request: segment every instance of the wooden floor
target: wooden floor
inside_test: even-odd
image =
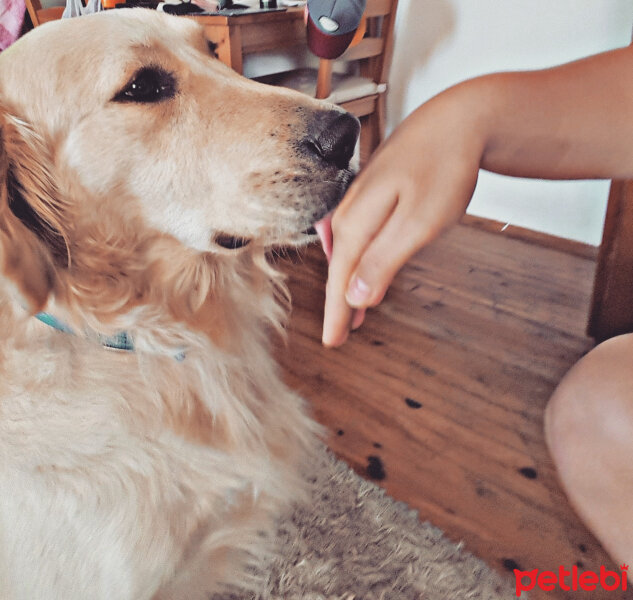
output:
[[[360,474],[375,480],[393,496],[419,510],[420,518],[441,527],[451,539],[464,541],[468,549],[511,577],[512,568],[550,570],[573,565],[598,571],[601,564],[614,566],[568,505],[543,441],[543,410],[560,377],[593,345],[584,333],[594,272],[594,260],[461,224],[430,247],[419,253],[397,278],[383,305],[370,313],[364,326],[339,350],[325,350],[320,344],[322,311],[326,265],[319,247],[285,260],[294,306],[288,347],[279,353],[289,384],[311,402],[317,419],[331,430],[330,447]],[[567,597],[620,598],[623,592],[575,592]],[[565,598],[561,592],[549,592],[543,598]]]

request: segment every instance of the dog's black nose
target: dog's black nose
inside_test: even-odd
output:
[[[357,118],[346,112],[332,110],[318,113],[310,125],[309,130],[309,135],[305,143],[307,150],[327,162],[335,165],[340,169],[346,169],[353,155],[360,131],[360,123]]]

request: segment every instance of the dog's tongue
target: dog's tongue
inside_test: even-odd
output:
[[[332,213],[330,213],[314,225],[315,230],[316,230],[322,245],[323,249],[328,261],[331,259],[333,247],[333,237],[331,224],[332,222]]]

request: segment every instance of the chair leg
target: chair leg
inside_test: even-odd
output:
[[[316,97],[318,99],[324,99],[330,96],[332,89],[332,84],[333,60],[324,59],[320,59],[317,78]]]
[[[32,24],[34,28],[40,25],[36,9],[30,1],[27,1],[26,4],[27,11],[30,18]]]
[[[384,140],[385,132],[385,110],[386,106],[385,99],[385,95],[381,94],[376,101],[376,107],[373,113],[361,118],[361,138],[360,142],[361,160],[361,165],[365,164],[379,145]]]
[[[383,142],[385,138],[386,112],[386,94],[382,93],[378,96],[376,109],[375,113],[377,122],[376,124],[378,145]]]
[[[376,119],[374,113],[360,118],[361,123],[360,144],[360,158],[361,166],[366,165],[371,156],[379,144],[375,123]]]
[[[625,333],[633,332],[633,235],[633,181],[612,181],[604,228],[603,238],[597,263],[591,310],[587,329],[589,335],[600,341]]]

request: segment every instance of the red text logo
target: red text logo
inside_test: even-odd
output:
[[[520,596],[522,591],[530,591],[537,587],[544,591],[552,591],[556,588],[566,591],[575,591],[579,590],[590,591],[600,588],[609,591],[622,590],[626,591],[628,586],[627,579],[628,565],[622,563],[620,573],[607,570],[605,566],[601,566],[599,573],[592,571],[579,572],[578,566],[573,566],[569,571],[560,565],[557,572],[551,571],[539,571],[535,569],[531,571],[522,571],[514,568],[516,597]]]

